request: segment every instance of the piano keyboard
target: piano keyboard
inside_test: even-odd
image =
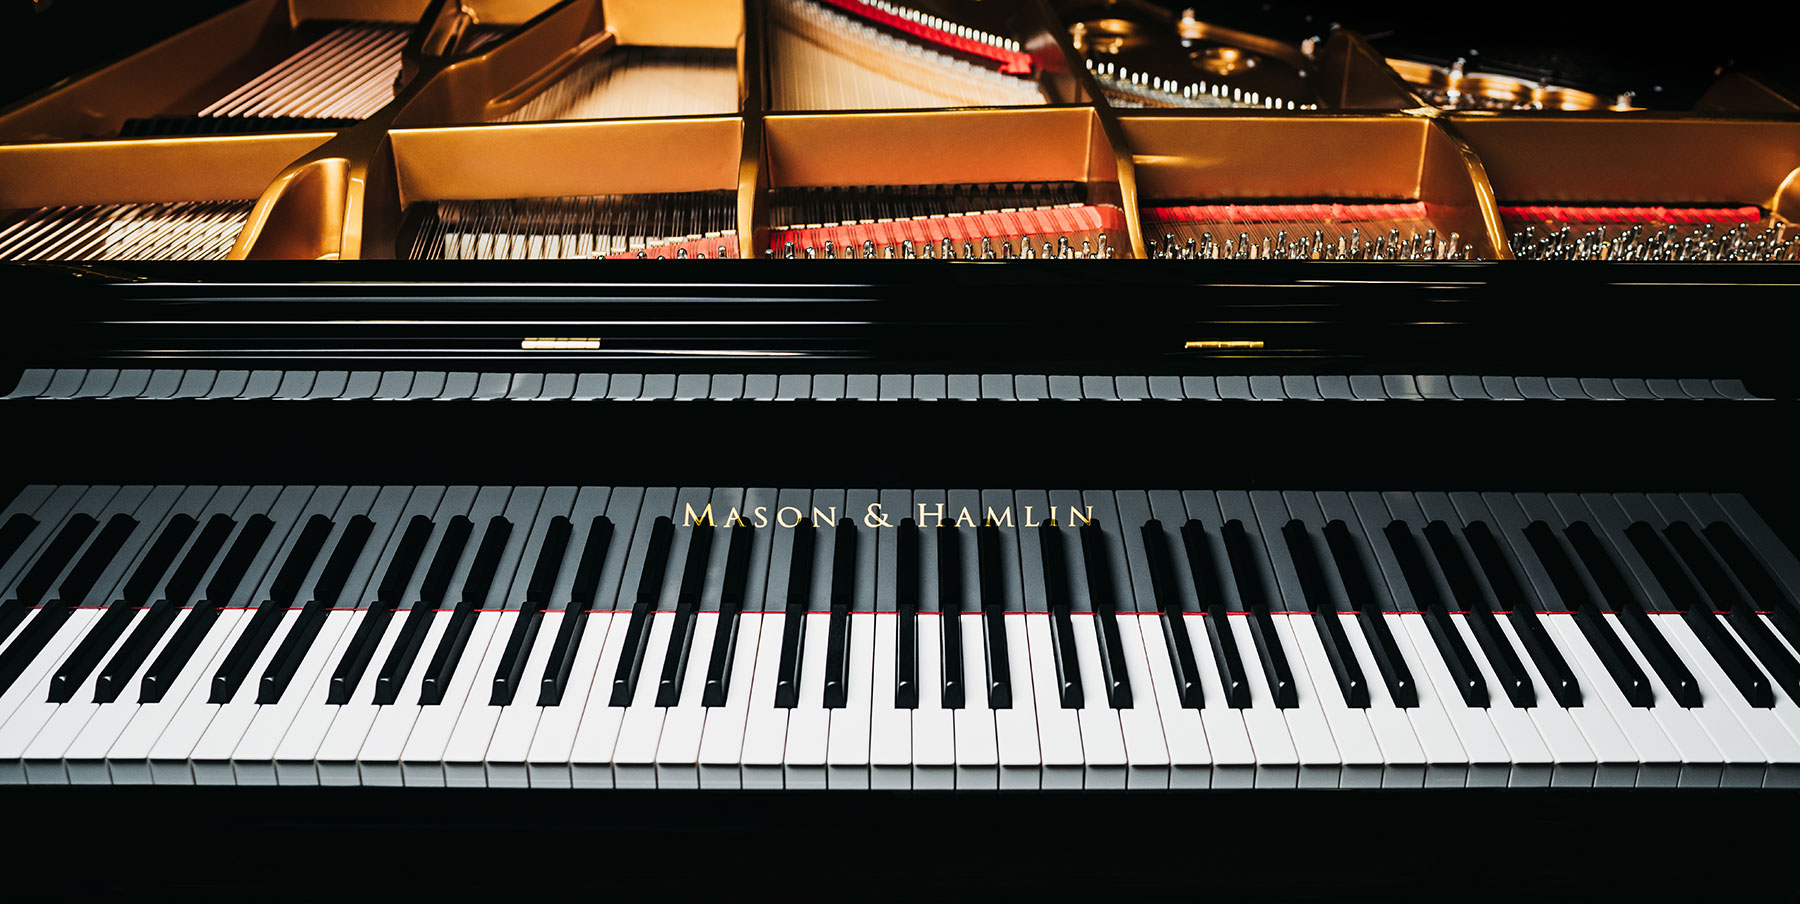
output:
[[[1142,209],[1148,252],[1155,259],[1253,260],[1473,260],[1474,250],[1453,231],[1440,239],[1425,202],[1396,203],[1238,204],[1169,205],[1165,203]]]
[[[1708,261],[1800,261],[1800,235],[1789,222],[1756,206],[1714,208],[1645,206],[1548,206],[1502,206],[1499,210],[1508,228],[1508,242],[1516,258],[1541,260]]]
[[[618,47],[589,60],[500,121],[515,122],[687,115],[720,115],[738,112],[738,80],[733,52],[726,50],[692,48]]]
[[[982,41],[970,41],[971,30],[947,23],[932,25],[901,18],[880,8],[901,9],[893,4],[819,2],[815,0],[777,0],[769,5],[772,95],[776,110],[916,109],[985,106],[1024,106],[1048,103],[1044,90],[1029,75],[1029,59],[1022,56],[1016,42],[990,36]],[[1012,61],[998,70],[993,59],[970,60],[979,44]],[[845,12],[853,7],[883,23]]]
[[[433,202],[408,212],[419,219],[412,240],[400,239],[408,260],[526,260],[586,258],[706,258],[737,257],[736,198],[731,191]]]
[[[821,401],[1384,401],[1763,401],[1738,379],[1701,379],[1443,375],[1066,375],[1020,374],[596,373],[181,369],[41,368],[26,370],[4,400],[137,399],[272,400],[689,401],[746,402]]]
[[[0,516],[0,778],[8,783],[733,788],[1789,787],[1800,783],[1799,563],[1741,496],[1702,494],[714,489],[561,487],[30,486]]]
[[[249,215],[254,201],[224,201],[91,205],[44,208],[23,213],[0,229],[0,260],[15,261],[44,260],[223,260],[232,249]]]

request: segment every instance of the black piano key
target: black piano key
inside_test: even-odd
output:
[[[1748,594],[1757,609],[1768,612],[1771,621],[1792,646],[1800,650],[1800,607],[1773,577],[1730,524],[1716,520],[1705,527],[1704,535]]]
[[[115,514],[101,530],[99,534],[70,569],[57,590],[57,599],[70,606],[84,605],[97,580],[139,525],[137,520],[125,514]]]
[[[1235,519],[1224,523],[1222,534],[1228,559],[1239,594],[1249,618],[1248,624],[1275,704],[1278,708],[1298,707],[1296,683],[1287,658],[1274,629],[1268,600],[1243,523]],[[1220,631],[1229,630],[1229,624],[1220,623]]]
[[[1197,599],[1202,611],[1210,645],[1221,681],[1227,705],[1234,708],[1248,708],[1251,704],[1250,686],[1234,635],[1227,620],[1228,614],[1218,582],[1218,576],[1212,568],[1203,524],[1197,520],[1191,519],[1180,529]]]
[[[1574,621],[1630,705],[1645,707],[1654,705],[1654,692],[1647,677],[1616,634],[1606,622],[1598,605],[1594,603],[1549,526],[1544,521],[1533,521],[1524,531],[1527,540],[1549,577],[1565,609],[1573,613]]]
[[[900,709],[917,709],[919,704],[917,627],[919,598],[918,527],[912,518],[905,518],[900,523],[896,540],[896,611],[897,619],[895,685],[895,708]]]
[[[449,521],[421,587],[420,599],[415,602],[403,622],[395,642],[377,675],[373,701],[378,705],[391,705],[397,701],[407,674],[416,660],[429,629],[430,621],[442,606],[451,579],[472,534],[472,522],[466,515],[456,515]]]
[[[265,515],[257,514],[247,519],[214,571],[214,577],[207,585],[205,599],[193,606],[157,657],[145,671],[140,684],[140,703],[158,703],[217,621],[220,612],[229,604],[253,561],[274,528],[274,521]],[[193,589],[190,584],[181,588],[183,598]],[[175,589],[173,578],[169,588]],[[207,566],[202,562],[200,572]]]
[[[99,522],[91,515],[81,513],[70,517],[55,537],[17,583],[15,598],[29,607],[42,604],[53,583],[97,527]],[[0,637],[4,637],[12,625],[0,625]]]
[[[653,522],[633,606],[629,615],[620,660],[615,670],[610,705],[618,707],[629,706],[634,696],[648,646],[649,628],[661,590],[673,537],[673,522],[666,516],[659,516]]]
[[[965,677],[961,623],[960,617],[963,612],[960,543],[954,532],[955,528],[940,527],[935,530],[938,558],[940,629],[941,685],[942,706],[947,709],[959,709],[965,706]]]
[[[1711,656],[1752,707],[1771,708],[1775,703],[1769,679],[1717,620],[1710,601],[1703,598],[1652,526],[1639,520],[1625,530],[1626,538],[1644,559],[1654,577]]]
[[[52,678],[50,702],[68,702],[129,624],[139,603],[152,591],[198,523],[190,516],[183,514],[172,517],[126,583],[124,596],[114,602],[80,641]]]
[[[1304,522],[1294,518],[1282,527],[1282,535],[1301,586],[1302,595],[1319,631],[1327,658],[1347,706],[1354,708],[1366,708],[1371,705],[1365,676],[1345,633],[1335,604],[1326,585],[1311,535]]]
[[[192,590],[207,567],[217,555],[235,526],[235,521],[225,514],[214,514],[169,580],[164,598],[156,601],[119,649],[101,670],[96,682],[95,703],[110,703],[115,700],[190,599]],[[137,581],[143,570],[141,566],[131,581],[141,594],[137,601],[154,591],[158,578],[145,577],[143,582]]]
[[[315,514],[307,522],[272,583],[270,598],[260,604],[231,648],[211,684],[209,702],[217,704],[228,703],[247,676],[255,661],[279,627],[284,612],[290,608],[302,584],[333,528],[333,522],[325,515]]]
[[[748,576],[750,550],[754,541],[754,526],[740,526],[731,528],[719,527],[714,530],[726,532],[726,565],[722,583],[718,617],[702,697],[702,705],[706,707],[724,706],[727,701],[732,668],[741,620]]]
[[[314,595],[301,610],[260,680],[257,699],[259,705],[279,702],[325,623],[328,611],[339,606],[345,583],[351,570],[362,554],[373,531],[374,522],[365,516],[356,514],[347,524],[315,585]]]
[[[1703,701],[1696,680],[1661,632],[1649,619],[1644,603],[1631,589],[1619,567],[1591,527],[1583,521],[1574,521],[1565,526],[1564,533],[1611,609],[1616,615],[1632,641],[1679,704],[1685,707],[1701,706]]]
[[[1418,707],[1418,698],[1413,677],[1397,645],[1385,616],[1377,602],[1362,559],[1344,521],[1334,519],[1325,525],[1324,535],[1342,585],[1373,655],[1379,671],[1395,705],[1401,708]]]
[[[1564,707],[1581,706],[1582,697],[1578,681],[1565,659],[1549,637],[1538,615],[1531,607],[1506,557],[1505,551],[1485,522],[1475,521],[1463,527],[1463,533],[1501,610],[1510,613],[1509,618],[1522,644],[1533,661],[1554,699]]]
[[[827,708],[842,708],[846,706],[850,679],[849,672],[850,613],[853,601],[857,534],[852,520],[841,518],[835,529],[831,596],[829,607],[823,705]]]
[[[549,595],[562,561],[573,528],[567,516],[555,516],[549,524],[529,581],[526,595],[497,665],[490,695],[490,705],[509,705],[513,702],[522,677],[526,659],[537,637]]]
[[[295,544],[281,565],[271,586],[271,599],[281,604],[284,608],[293,604],[302,585],[334,527],[333,519],[323,514],[314,514],[305,524]]]
[[[1088,524],[1079,529],[1089,590],[1094,609],[1093,616],[1099,643],[1101,670],[1112,708],[1131,708],[1133,704],[1132,689],[1124,660],[1122,640],[1117,622],[1118,601],[1112,596],[1109,558],[1104,547],[1105,537],[1098,525]]]
[[[117,554],[139,522],[127,515],[119,514],[112,517],[76,562],[58,588],[57,599],[43,606],[0,655],[0,693],[10,688],[27,666],[39,655],[77,607],[83,605],[98,576]],[[52,685],[51,702],[57,702],[57,688]]]
[[[1718,610],[1724,612],[1731,627],[1770,676],[1792,696],[1800,697],[1800,663],[1769,629],[1721,566],[1699,535],[1687,523],[1677,522],[1665,527],[1663,533]]]
[[[1001,559],[1002,551],[998,527],[993,524],[985,524],[977,529],[979,581],[982,596],[981,609],[983,614],[989,705],[991,709],[1006,709],[1012,706],[1010,656],[1004,620],[1005,604],[1001,570],[1004,566]]]
[[[657,706],[674,706],[678,704],[691,653],[693,634],[708,562],[716,529],[703,529],[696,527],[692,531],[678,594],[675,620],[662,664],[656,701]]]
[[[1072,623],[1063,534],[1055,527],[1037,528],[1045,586],[1052,645],[1058,679],[1059,700],[1063,708],[1079,709],[1085,705],[1080,669]]]
[[[777,668],[777,683],[774,695],[776,707],[795,708],[799,703],[800,668],[803,649],[805,616],[811,592],[811,580],[814,546],[814,529],[806,519],[802,519],[795,525],[788,565],[788,597],[785,603],[782,637]]]
[[[1394,520],[1383,531],[1401,569],[1402,575],[1419,606],[1429,632],[1456,684],[1460,694],[1468,706],[1485,708],[1490,703],[1485,680],[1466,645],[1450,619],[1445,602],[1438,593],[1428,566],[1410,530],[1404,521]]]
[[[14,513],[0,529],[0,566],[9,561],[39,524],[36,519],[24,513]]]
[[[1459,607],[1466,613],[1465,618],[1505,693],[1516,707],[1528,708],[1536,705],[1535,688],[1518,655],[1500,629],[1492,610],[1452,533],[1444,521],[1434,520],[1424,529],[1426,539]]]
[[[513,528],[511,522],[503,516],[494,516],[490,520],[467,573],[458,603],[452,610],[443,636],[429,663],[421,686],[420,705],[440,705],[461,662],[476,621],[476,611],[487,598]]]
[[[432,530],[431,518],[423,514],[412,517],[404,531],[380,583],[374,600],[355,631],[347,648],[333,672],[327,692],[327,704],[334,705],[348,704],[355,688],[360,682],[414,572]]]
[[[1173,579],[1168,559],[1167,542],[1162,523],[1152,518],[1142,528],[1146,565],[1151,578],[1151,592],[1157,606],[1164,639],[1167,647],[1179,701],[1184,708],[1201,708],[1203,699],[1203,692],[1183,610],[1173,588]]]
[[[540,686],[539,706],[560,705],[597,591],[599,577],[613,534],[613,524],[604,516],[597,516],[592,520],[572,587],[571,598],[554,641]]]

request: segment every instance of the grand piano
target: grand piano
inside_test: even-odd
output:
[[[1779,862],[1800,780],[1800,561],[1789,433],[1796,391],[1787,324],[1800,279],[1800,108],[1773,78],[1741,68],[1657,87],[1562,64],[1469,57],[1460,44],[1399,44],[1310,17],[1276,20],[1139,3],[639,0],[250,0],[0,110],[0,278],[11,301],[0,383],[8,458],[0,489],[0,798],[44,858],[5,881],[34,894],[463,892],[539,887],[682,896],[782,887],[799,894],[971,894],[993,888],[1293,897],[1789,895]]]

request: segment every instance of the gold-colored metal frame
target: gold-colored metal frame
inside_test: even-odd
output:
[[[1510,258],[1495,199],[1524,202],[1650,202],[1761,205],[1789,222],[1800,218],[1800,108],[1753,79],[1726,75],[1692,112],[1442,112],[1422,102],[1383,58],[1352,32],[1336,31],[1313,55],[1322,107],[1320,111],[1114,109],[1100,95],[1049,0],[990,0],[1015,22],[1037,23],[1025,42],[1055,103],[1046,106],[897,111],[773,112],[767,110],[764,0],[251,0],[180,35],[1,113],[0,210],[69,204],[258,198],[231,258],[327,260],[390,257],[406,206],[417,201],[636,192],[736,190],[741,256],[759,257],[767,235],[766,196],[770,187],[1043,180],[1085,182],[1096,200],[1118,202],[1126,213],[1132,258],[1146,256],[1138,205],[1162,199],[1346,198],[1425,201],[1440,228],[1460,232],[1481,257]],[[397,98],[370,119],[337,133],[19,143],[33,136],[63,137],[115,128],[126,116],[168,113],[258,64],[305,20],[387,17],[415,23]],[[738,115],[493,124],[593,54],[632,44],[736,48],[740,109]],[[516,26],[503,37],[469,52],[468,28],[475,24]]]

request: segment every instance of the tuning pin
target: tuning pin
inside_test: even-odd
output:
[[[914,243],[909,239],[902,241],[901,250],[901,257],[908,259],[914,258]]]
[[[950,260],[955,259],[955,255],[954,244],[951,238],[946,236],[941,239],[941,246],[940,257],[945,260]]]
[[[804,248],[804,258],[809,260],[816,259],[817,256],[815,247],[809,245]]]
[[[791,259],[795,258],[795,242],[788,241],[784,242],[783,253],[784,259]]]
[[[675,255],[675,259],[686,259],[688,256],[686,248],[677,248]]]
[[[728,257],[727,248],[723,245],[718,245],[716,256],[719,259],[724,259]]]
[[[834,244],[829,238],[823,241],[823,256],[828,259],[835,259],[835,253]]]

